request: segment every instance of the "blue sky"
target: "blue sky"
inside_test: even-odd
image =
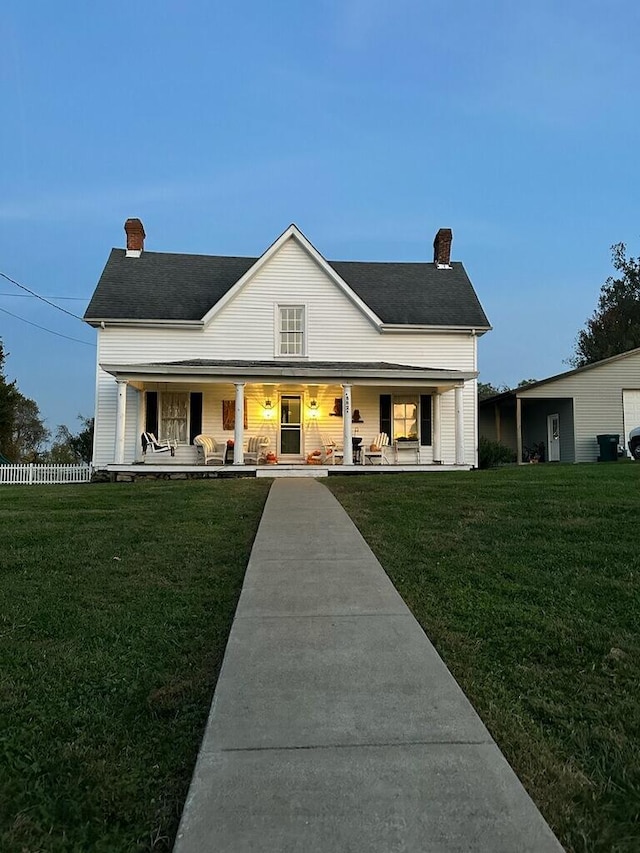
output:
[[[317,0],[312,4],[285,2],[227,4],[207,2],[52,3],[7,4],[0,25],[3,49],[0,55],[0,271],[81,316],[112,246],[124,246],[123,220],[132,215],[144,220],[148,250],[257,256],[293,221],[328,259],[431,261],[433,236],[440,226],[454,229],[453,258],[464,262],[495,330],[480,340],[481,380],[513,385],[523,378],[543,378],[566,369],[575,336],[595,307],[601,285],[611,272],[610,245],[623,240],[632,255],[640,255],[639,180],[640,122],[638,112],[640,5],[634,0],[542,0],[536,3],[409,0]],[[5,370],[40,407],[51,429],[94,411],[94,330],[30,298],[0,279],[0,308],[87,343],[78,343],[47,334],[0,311],[0,335],[10,355]]]

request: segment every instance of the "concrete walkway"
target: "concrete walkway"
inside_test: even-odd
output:
[[[291,853],[370,853],[398,851],[482,851],[498,853],[562,851],[557,841],[480,720],[344,510],[326,488],[315,480],[276,480],[271,489],[255,541],[203,741],[173,853]]]

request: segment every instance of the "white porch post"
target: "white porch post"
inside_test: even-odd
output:
[[[343,384],[343,438],[344,448],[343,465],[353,465],[352,429],[352,405],[351,394],[352,386],[349,384]]]
[[[516,397],[516,428],[517,450],[517,464],[523,464],[523,451],[522,428],[522,402],[520,397]]]
[[[139,390],[137,392],[137,426],[136,431],[137,441],[140,441],[141,434],[144,429],[146,431],[145,417],[146,405],[146,391]],[[141,453],[141,444],[136,447],[136,459],[142,459],[145,457]]]
[[[464,424],[463,401],[463,386],[455,386],[455,461],[456,465],[465,465],[464,439]]]
[[[124,464],[125,442],[126,410],[127,380],[116,379],[117,390],[116,411],[115,453],[115,464]]]
[[[441,447],[441,394],[437,390],[433,395],[433,462],[437,464],[442,464]]]
[[[244,464],[244,453],[243,449],[244,433],[244,393],[245,383],[235,383],[235,416],[234,439],[234,465],[240,465]]]

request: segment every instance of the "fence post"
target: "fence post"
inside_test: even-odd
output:
[[[33,463],[30,463],[29,472],[29,479],[28,483],[29,485],[33,484],[33,470],[34,466]]]

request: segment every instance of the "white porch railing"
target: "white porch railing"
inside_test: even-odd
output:
[[[0,485],[6,484],[19,485],[60,484],[67,483],[87,483],[91,481],[92,465],[84,464],[4,464],[0,465]]]

